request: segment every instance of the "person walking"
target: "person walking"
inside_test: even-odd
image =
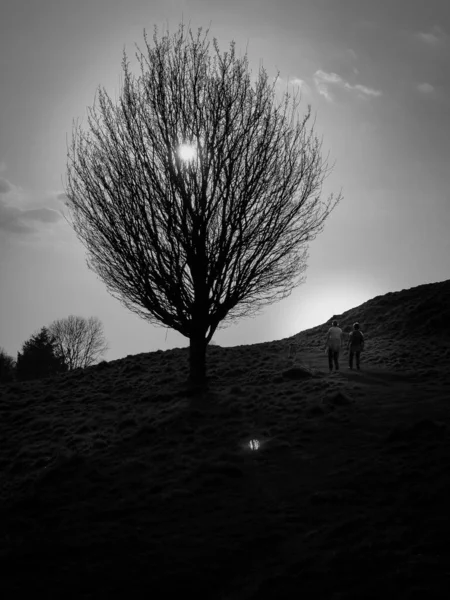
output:
[[[326,346],[328,349],[328,354],[329,370],[331,374],[333,367],[333,362],[336,371],[339,371],[339,355],[341,347],[343,344],[343,333],[342,329],[338,326],[338,322],[334,320],[327,334],[326,342]]]
[[[364,351],[364,335],[360,330],[360,326],[357,321],[353,326],[353,330],[350,334],[348,343],[349,357],[349,368],[353,370],[353,359],[355,355],[356,361],[356,366],[357,370],[360,370],[360,354],[363,349]]]

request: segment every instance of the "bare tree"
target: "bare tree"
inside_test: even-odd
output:
[[[210,43],[200,28],[196,37],[181,25],[176,35],[158,37],[156,27],[151,48],[144,30],[147,53],[137,52],[141,75],[132,76],[125,51],[123,57],[124,82],[118,103],[114,105],[103,88],[98,91],[99,108],[89,108],[89,131],[85,133],[77,123],[68,152],[67,204],[75,215],[74,229],[92,256],[89,266],[128,309],[152,323],[177,330],[190,340],[190,383],[206,384],[205,349],[219,326],[256,313],[262,306],[285,298],[301,282],[307,256],[307,244],[320,232],[327,217],[341,197],[320,202],[322,183],[329,170],[321,158],[321,143],[307,127],[311,109],[300,119],[297,114],[299,99],[286,93],[283,102],[276,104],[275,87],[262,67],[253,85],[247,57],[236,58],[234,41],[222,56],[215,39],[210,53]]]
[[[103,337],[103,325],[97,317],[91,317],[87,320],[82,317],[70,315],[68,318],[54,321],[48,328],[55,341],[55,354],[63,358],[65,363],[70,371],[80,367],[84,368],[93,364],[108,348]]]

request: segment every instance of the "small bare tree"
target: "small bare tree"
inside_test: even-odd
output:
[[[48,328],[55,341],[55,354],[63,358],[65,363],[68,367],[69,372],[79,367],[84,368],[93,364],[108,348],[103,336],[103,325],[97,317],[91,317],[87,320],[82,317],[70,315],[68,318],[54,321]]]
[[[89,110],[89,133],[76,126],[68,153],[67,205],[76,217],[74,228],[93,258],[88,265],[127,308],[152,323],[175,329],[190,340],[190,383],[204,385],[206,381],[205,350],[217,327],[258,312],[262,306],[285,298],[300,281],[307,256],[306,244],[315,237],[341,196],[322,205],[320,198],[322,182],[329,170],[321,158],[321,144],[307,127],[311,107],[303,118],[297,116],[298,98],[286,94],[283,102],[276,104],[275,85],[261,66],[256,83],[252,85],[247,56],[236,58],[234,41],[222,56],[214,38],[212,54],[206,34],[186,35],[183,24],[172,38],[168,32],[159,40],[156,27],[151,48],[144,30],[147,53],[136,52],[142,74],[137,78],[131,74],[125,51],[123,59],[124,81],[118,104],[114,105],[103,88],[98,91],[100,110]]]

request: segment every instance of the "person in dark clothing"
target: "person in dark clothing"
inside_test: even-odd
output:
[[[349,354],[349,368],[353,370],[353,358],[355,355],[356,361],[356,366],[357,370],[360,370],[360,354],[363,349],[364,351],[364,336],[360,329],[360,325],[356,322],[353,326],[353,330],[349,336],[348,346]]]

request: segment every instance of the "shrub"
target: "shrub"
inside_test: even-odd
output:
[[[68,370],[63,358],[55,356],[54,338],[50,336],[47,329],[43,327],[40,332],[31,337],[30,340],[23,344],[22,353],[18,352],[17,367],[17,379],[20,381],[26,381],[36,379],[40,379],[51,376],[58,373],[62,373]]]
[[[0,347],[0,383],[7,383],[11,382],[15,380],[16,370],[16,364],[13,357],[9,356],[4,349]]]

